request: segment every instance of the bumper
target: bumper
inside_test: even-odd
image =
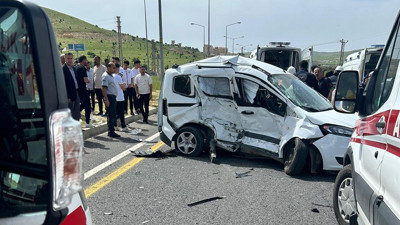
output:
[[[343,166],[338,162],[342,162],[350,141],[350,137],[336,135],[332,134],[329,134],[312,143],[318,149],[321,154],[323,162],[323,170],[330,170],[339,171]]]
[[[171,147],[172,140],[171,140],[167,137],[163,131],[161,131],[160,134],[160,140],[164,142],[164,143],[170,147]]]

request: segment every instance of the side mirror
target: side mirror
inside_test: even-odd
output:
[[[354,113],[356,110],[357,102],[357,98],[359,90],[358,73],[357,71],[342,71],[339,75],[334,98],[334,109],[339,112],[346,113]]]

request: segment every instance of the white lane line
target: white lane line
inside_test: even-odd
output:
[[[84,180],[85,180],[99,172],[109,166],[131,153],[131,151],[134,151],[144,146],[149,142],[153,140],[159,136],[159,135],[158,131],[157,133],[146,139],[142,142],[132,147],[117,155],[101,164],[85,173],[84,174]]]

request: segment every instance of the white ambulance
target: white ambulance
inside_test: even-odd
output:
[[[344,167],[336,178],[333,195],[334,211],[339,224],[389,224],[394,225],[400,223],[400,93],[400,13],[396,20],[388,41],[384,48],[376,68],[364,91],[359,91],[359,71],[343,71],[339,77],[334,105],[336,110],[345,113],[353,113],[358,110],[360,118],[356,124],[353,134],[344,159]]]
[[[0,225],[27,224],[31,225],[40,224],[91,224],[91,216],[82,189],[82,163],[83,141],[80,123],[72,119],[68,106],[68,102],[64,78],[59,59],[56,41],[51,23],[43,10],[37,5],[20,1],[1,0],[0,5],[0,136]]]

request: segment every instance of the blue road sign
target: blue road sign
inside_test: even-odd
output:
[[[68,44],[68,50],[74,50],[74,44]]]
[[[74,50],[77,51],[85,51],[85,45],[83,44],[74,44]]]

